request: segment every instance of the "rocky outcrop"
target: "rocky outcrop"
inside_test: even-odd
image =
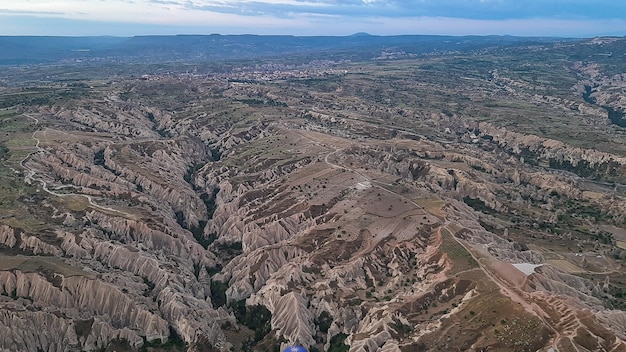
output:
[[[570,146],[560,141],[543,138],[537,136],[518,133],[499,127],[494,126],[488,123],[483,122],[478,125],[481,136],[490,136],[494,142],[504,149],[509,150],[513,153],[520,156],[524,156],[524,151],[531,153],[536,157],[547,161],[552,160],[556,162],[567,162],[573,166],[577,166],[581,162],[586,162],[592,168],[613,163],[618,167],[626,165],[626,158],[619,156],[591,149],[584,149]]]
[[[25,252],[37,255],[44,254],[48,255],[61,256],[62,252],[60,249],[43,241],[36,236],[31,236],[10,227],[6,225],[0,225],[0,244],[10,248],[18,248]]]
[[[234,319],[228,316],[227,312],[223,310],[214,309],[211,304],[203,299],[192,297],[178,292],[180,288],[175,285],[171,285],[161,290],[156,298],[159,303],[159,308],[165,318],[172,323],[184,340],[193,342],[203,340],[209,341],[214,345],[222,348],[228,350],[231,345],[225,338],[220,326],[227,322],[233,325]]]
[[[32,312],[23,310],[23,308],[9,303],[10,302],[2,302],[0,312],[0,348],[4,350],[37,352],[43,349],[50,351],[65,351],[73,349],[79,349],[79,344],[78,337],[72,325],[64,319],[59,317],[53,313],[38,311]],[[103,334],[98,336],[106,338]],[[16,311],[15,308],[22,308]],[[32,328],[37,326],[37,330]],[[97,347],[92,344],[90,346]]]
[[[136,336],[128,341],[142,339],[138,336],[144,336],[149,340],[165,340],[169,336],[168,323],[142,306],[113,286],[82,276],[64,276],[57,274],[50,274],[46,278],[37,273],[25,273],[20,271],[10,272],[0,272],[1,283],[0,292],[5,295],[18,298],[24,298],[25,308],[32,307],[36,311],[45,307],[54,307],[61,312],[58,316],[67,319],[82,319],[87,320],[94,315],[102,317],[106,317],[109,335],[96,335],[101,342],[100,346],[104,345],[114,337],[130,333],[125,327],[130,327],[133,331],[130,336]],[[51,319],[44,314],[42,318]],[[112,328],[110,324],[120,327]],[[69,335],[76,341],[77,337]],[[69,323],[64,321],[61,326]]]
[[[604,323],[604,325],[612,330],[618,337],[624,341],[626,341],[626,313],[622,311],[616,310],[611,311],[602,311],[597,313],[597,318]]]
[[[209,252],[206,251],[198,242],[194,240],[190,233],[182,231],[172,232],[168,233],[150,228],[145,222],[140,222],[128,219],[113,217],[94,211],[87,214],[87,219],[109,234],[108,238],[128,244],[136,244],[140,243],[147,248],[155,250],[160,250],[192,261],[202,265],[214,265],[214,260]]]
[[[222,274],[216,276],[216,280],[220,281],[229,282],[229,288],[226,293],[229,301],[236,301],[247,298],[253,293],[261,289],[272,274],[295,259],[304,255],[303,251],[297,247],[286,245],[279,245],[272,248],[262,248],[249,253],[245,256],[238,257],[231,261],[224,269]]]
[[[136,138],[158,138],[159,134],[152,130],[152,124],[147,117],[146,113],[133,107],[128,109],[110,101],[102,101],[89,107],[78,107],[70,108],[62,107],[42,108],[40,112],[51,114],[57,117],[78,125],[84,128],[87,127],[98,131],[111,132],[120,136]]]
[[[598,286],[589,280],[562,272],[549,266],[543,266],[535,270],[541,275],[533,275],[531,280],[538,289],[544,290],[558,294],[561,294],[576,298],[585,303],[593,307],[599,307],[603,304],[600,299],[602,291]]]
[[[10,248],[13,248],[17,243],[17,241],[18,237],[17,237],[14,229],[8,226],[4,225],[0,225],[0,243]]]
[[[275,304],[272,313],[272,329],[277,330],[277,334],[286,338],[290,341],[306,346],[310,346],[314,344],[313,336],[315,332],[313,322],[313,318],[310,312],[307,308],[307,302],[305,298],[294,292],[290,292],[280,298]]]

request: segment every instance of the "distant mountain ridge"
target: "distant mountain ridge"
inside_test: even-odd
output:
[[[408,35],[396,36],[374,36],[367,33],[356,33],[349,36],[313,36],[307,37],[283,35],[191,35],[116,37],[66,37],[0,36],[0,65],[22,65],[69,62],[121,62],[126,63],[139,61],[143,63],[186,62],[201,62],[223,60],[279,57],[291,54],[297,56],[313,53],[327,53],[350,59],[375,57],[383,50],[393,48],[413,54],[420,54],[436,51],[465,51],[478,50],[493,46],[502,46],[545,43],[565,39],[545,38],[533,38],[502,36],[469,36],[465,37]]]

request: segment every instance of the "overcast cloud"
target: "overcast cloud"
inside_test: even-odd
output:
[[[0,35],[122,35],[194,33],[203,34],[215,33],[232,34],[251,33],[266,34],[325,35],[345,35],[357,32],[368,32],[374,34],[429,34],[478,35],[495,34],[565,36],[626,35],[626,1],[616,0],[365,0],[261,0],[247,1],[225,0],[12,0],[0,2]]]

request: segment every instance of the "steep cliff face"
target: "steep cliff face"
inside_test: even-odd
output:
[[[314,344],[313,336],[316,332],[313,323],[313,317],[307,307],[307,302],[305,298],[295,292],[290,292],[284,296],[280,297],[274,306],[272,324],[272,328],[277,330],[277,333],[285,337],[290,341],[296,341],[303,344],[310,345]]]
[[[30,236],[18,230],[6,225],[0,225],[0,244],[9,248],[14,248],[37,255],[41,254],[59,256],[64,253],[58,248],[43,241],[36,236]]]
[[[22,308],[18,305],[10,305],[5,302],[2,303],[3,308],[0,314],[0,329],[2,332],[0,339],[0,346],[6,350],[17,350],[33,352],[43,349],[50,351],[63,351],[74,348],[79,349],[79,339],[73,326],[69,325],[66,320],[58,317],[54,313],[38,312],[32,312],[21,310],[15,310],[15,308]],[[93,344],[88,344],[87,346],[100,347]],[[36,331],[31,328],[35,326],[39,327]],[[98,334],[98,336],[107,336],[104,334]]]
[[[3,305],[6,309],[12,305],[18,308],[18,312],[24,309],[31,312],[25,315],[18,314],[4,315],[5,320],[15,320],[18,325],[32,323],[50,328],[50,334],[45,335],[47,340],[34,340],[30,336],[39,336],[39,332],[35,332],[30,328],[20,331],[16,329],[5,335],[2,342],[3,349],[36,350],[36,347],[62,350],[61,346],[68,344],[77,348],[87,349],[102,348],[113,338],[124,336],[137,345],[143,342],[141,335],[150,340],[166,340],[169,334],[167,322],[141,305],[114,286],[89,278],[78,276],[64,277],[58,274],[53,274],[27,273],[16,270],[14,273],[2,272],[0,276],[2,280],[1,294],[12,297],[14,300],[6,300]],[[74,327],[83,320],[94,320],[93,316],[99,317],[97,325],[101,325],[101,331],[87,329],[94,333],[91,337],[89,331],[81,331],[84,335],[80,342]],[[49,313],[44,311],[50,308],[55,309]],[[46,322],[55,324],[50,325],[42,324]]]
[[[583,78],[573,87],[573,91],[582,96],[585,101],[590,105],[594,107],[602,107],[603,111],[600,113],[606,117],[606,122],[621,127],[626,127],[626,120],[624,120],[624,113],[626,110],[626,99],[621,92],[626,86],[626,74],[622,73],[612,74],[605,73],[597,63],[591,62],[575,62],[574,69],[578,71]]]
[[[130,104],[116,103],[113,101],[98,101],[89,106],[80,106],[69,108],[58,106],[54,106],[50,108],[43,107],[39,110],[43,113],[51,114],[56,117],[67,121],[78,126],[83,129],[87,128],[99,131],[103,131],[112,132],[121,136],[135,138],[154,138],[158,137],[158,133],[152,130],[152,124],[146,117],[146,113]]]
[[[124,243],[112,243],[102,239],[98,231],[89,230],[79,235],[63,232],[57,234],[62,241],[60,248],[49,245],[46,255],[65,255],[74,258],[66,263],[56,257],[41,257],[37,260],[27,256],[13,257],[12,261],[20,263],[18,267],[33,268],[34,272],[12,271],[0,271],[1,284],[0,293],[13,299],[7,299],[4,305],[17,305],[34,311],[52,309],[60,310],[52,316],[63,321],[62,325],[69,325],[68,329],[91,319],[91,332],[78,339],[75,335],[55,337],[56,332],[49,335],[52,343],[68,345],[66,339],[72,339],[70,345],[80,349],[93,349],[106,347],[112,339],[121,338],[135,346],[143,344],[143,339],[165,341],[170,335],[170,324],[186,341],[195,341],[201,336],[212,341],[224,340],[219,328],[219,322],[228,319],[224,312],[216,311],[210,303],[210,285],[196,281],[206,275],[199,272],[197,280],[192,271],[193,261],[179,257],[179,263],[165,261],[163,256],[153,254],[157,247],[149,241],[143,241],[144,249],[136,249]],[[29,343],[54,349],[58,347],[29,340],[19,341],[19,332],[11,332],[2,343],[6,349],[15,344],[19,350],[30,350],[32,346],[18,344]],[[20,242],[25,250],[36,248],[23,245],[29,242],[17,240],[16,234],[24,235],[7,226],[1,226],[1,235],[5,246],[17,247]],[[88,272],[74,271],[60,273],[68,270],[78,263],[86,264],[91,268]],[[183,273],[173,266],[182,264],[188,260]],[[34,317],[19,317],[27,322]],[[51,318],[43,315],[38,322]],[[95,276],[94,269],[102,272]]]
[[[478,127],[482,135],[492,137],[495,142],[503,148],[510,150],[515,154],[523,156],[523,151],[527,151],[544,160],[553,160],[561,162],[567,161],[575,167],[580,162],[587,162],[591,168],[611,163],[615,163],[618,168],[626,164],[626,158],[590,149],[585,149],[569,146],[562,142],[519,133],[510,131],[504,128],[496,127],[488,123],[480,123]]]

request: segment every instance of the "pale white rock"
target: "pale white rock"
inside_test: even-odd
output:
[[[0,225],[0,243],[8,247],[12,248],[16,245],[17,241],[17,239],[15,235],[15,230],[9,226],[7,225]]]
[[[229,301],[237,301],[248,297],[253,293],[257,291],[263,286],[273,273],[296,258],[305,256],[305,252],[297,247],[289,245],[277,245],[253,251],[246,256],[238,256],[226,265],[223,271],[224,275],[216,276],[217,280],[224,281],[229,280],[230,288],[225,292]]]
[[[315,330],[313,323],[313,318],[307,307],[307,300],[300,294],[293,292],[289,292],[278,300],[275,305],[271,320],[272,329],[276,329],[279,334],[283,336],[288,340],[305,346],[309,346],[315,343],[313,337]]]
[[[48,254],[56,256],[60,256],[64,253],[58,248],[45,242],[34,236],[29,236],[23,233],[20,234],[21,240],[20,249],[32,251],[34,255],[41,254]]]

